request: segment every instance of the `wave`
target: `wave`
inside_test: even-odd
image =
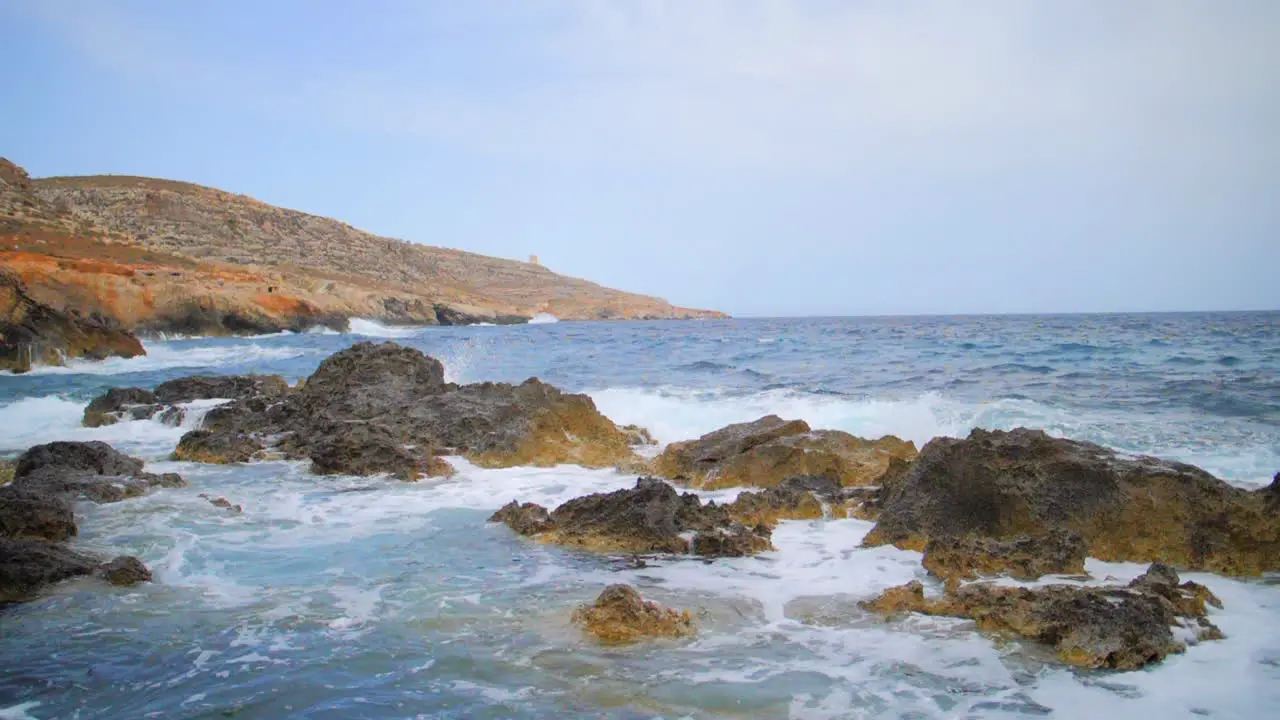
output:
[[[179,405],[187,410],[180,425],[167,425],[157,418],[120,422],[99,428],[88,428],[81,425],[87,403],[70,400],[59,396],[43,396],[20,399],[0,406],[0,454],[17,454],[32,446],[60,440],[75,441],[103,441],[126,453],[153,459],[168,457],[184,433],[198,427],[208,410],[227,401],[223,400],[201,400]]]
[[[528,320],[528,324],[547,324],[559,322],[559,318],[553,314],[547,313],[538,313]]]
[[[404,338],[416,335],[426,328],[422,326],[389,326],[374,320],[362,318],[351,318],[349,322],[349,333],[368,337],[387,338]]]
[[[114,375],[183,368],[195,369],[231,365],[253,364],[302,356],[305,352],[301,347],[270,347],[252,343],[244,344],[240,343],[200,347],[184,347],[182,341],[144,344],[147,355],[131,358],[112,358],[96,361],[74,359],[63,366],[40,366],[32,369],[26,376],[49,375]]]

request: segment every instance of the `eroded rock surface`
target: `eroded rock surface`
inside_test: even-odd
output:
[[[90,556],[72,551],[59,544],[39,540],[0,538],[0,604],[27,601],[35,598],[48,586],[74,577],[98,575],[116,585],[128,585],[151,580],[151,574],[135,557],[123,556],[105,564]]]
[[[142,472],[142,460],[123,455],[104,442],[73,442],[59,441],[29,448],[17,461],[13,480],[9,487],[44,496],[90,499],[96,502],[114,502],[141,495],[154,487],[181,487],[186,483],[174,473],[156,474]]]
[[[596,493],[570,500],[550,512],[535,504],[513,502],[490,517],[491,521],[505,523],[521,534],[533,536],[542,541],[593,550],[615,552],[693,554],[711,557],[749,555],[771,549],[771,530],[765,525],[748,526],[734,521],[727,509],[712,502],[705,504],[693,493],[680,494],[660,479],[640,478],[634,488],[607,493]]]
[[[1280,569],[1280,515],[1272,488],[1252,492],[1232,486],[1193,466],[1146,457],[1125,458],[1108,449],[1089,443],[1053,438],[1041,431],[1019,429],[1007,432],[975,430],[966,439],[936,438],[928,444],[902,477],[885,485],[879,522],[865,540],[868,545],[891,543],[907,549],[923,550],[932,538],[972,536],[1004,540],[1043,535],[1060,529],[1080,534],[1090,556],[1106,560],[1159,561],[1186,568],[1243,576]]]
[[[161,384],[153,391],[140,388],[113,388],[90,402],[84,413],[83,424],[89,428],[113,424],[123,420],[140,420],[159,416],[166,424],[178,426],[184,418],[184,410],[180,405],[198,400],[222,399],[236,401],[257,401],[264,404],[279,399],[290,389],[284,379],[276,375],[200,375],[174,379]]]
[[[872,442],[835,430],[812,430],[803,420],[788,421],[772,414],[752,422],[731,425],[691,441],[670,444],[653,463],[655,473],[695,488],[714,489],[732,487],[774,487],[787,478],[798,476],[815,476],[834,480],[842,486],[864,486],[877,484],[894,459],[905,460],[915,456],[916,450],[912,443],[888,435]]]
[[[1085,574],[1086,545],[1078,533],[1056,530],[1043,535],[1019,536],[1007,540],[971,535],[956,537],[947,536],[930,538],[924,549],[923,566],[936,576],[945,580],[956,579],[972,579],[982,576],[1006,575],[1021,580],[1034,580],[1046,574]]]
[[[55,542],[67,540],[78,532],[71,503],[62,497],[36,492],[25,487],[0,487],[0,537],[16,539],[37,539]]]
[[[623,584],[609,585],[592,605],[581,606],[573,613],[572,621],[602,642],[612,644],[621,644],[656,638],[678,638],[694,635],[695,628],[692,618],[687,611],[678,611],[644,600],[633,587]]]
[[[1136,581],[1129,587],[1096,588],[1071,585],[1052,585],[1034,588],[1004,587],[981,583],[949,587],[941,598],[926,599],[919,581],[888,590],[862,606],[885,616],[909,612],[974,619],[979,630],[1024,638],[1054,646],[1061,661],[1081,667],[1132,670],[1163,660],[1168,654],[1184,652],[1186,646],[1174,637],[1173,628],[1185,628],[1198,640],[1220,639],[1223,634],[1206,619],[1203,603],[1196,607],[1194,599],[1205,597],[1196,589],[1183,589],[1171,569],[1153,567],[1147,575],[1172,573],[1172,582],[1163,577],[1148,584]]]

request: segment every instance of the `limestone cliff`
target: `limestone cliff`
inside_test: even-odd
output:
[[[268,205],[251,198],[186,183],[136,177],[104,176],[31,179],[20,167],[0,158],[0,265],[21,279],[31,297],[58,310],[93,314],[131,330],[215,334],[255,333],[317,325],[342,326],[350,316],[413,324],[519,323],[538,313],[551,313],[563,319],[652,319],[723,317],[720,313],[676,307],[658,298],[612,290],[587,281],[558,275],[538,265],[411,243],[373,235],[337,221]]]

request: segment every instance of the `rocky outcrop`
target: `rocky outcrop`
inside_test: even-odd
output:
[[[140,388],[113,388],[91,401],[84,413],[83,424],[87,427],[96,427],[113,424],[123,420],[140,420],[159,416],[166,424],[180,425],[186,414],[180,405],[194,401],[217,399],[268,402],[279,400],[290,389],[286,381],[278,375],[251,375],[200,375],[174,379],[161,384],[152,391]]]
[[[230,464],[245,463],[262,456],[265,448],[262,443],[250,435],[228,432],[219,433],[207,430],[196,430],[187,433],[181,438],[172,455],[173,460],[214,464]]]
[[[863,606],[884,615],[912,612],[972,619],[982,631],[1029,639],[1054,646],[1061,661],[1080,667],[1132,670],[1163,660],[1168,654],[1184,652],[1186,646],[1175,638],[1172,628],[1184,629],[1198,640],[1220,639],[1223,635],[1205,616],[1203,602],[1196,606],[1197,591],[1180,588],[1176,574],[1168,568],[1155,568],[1127,588],[1099,588],[1057,584],[1038,588],[1004,587],[981,583],[949,587],[942,598],[926,599],[919,581],[889,590]],[[1154,579],[1146,579],[1153,573],[1173,576]]]
[[[610,552],[692,554],[710,557],[749,555],[771,549],[771,530],[765,525],[747,526],[734,521],[727,509],[712,502],[705,504],[693,493],[679,494],[662,480],[642,477],[633,488],[607,493],[596,493],[570,500],[550,512],[538,505],[513,501],[490,518],[494,522],[503,522],[517,532],[547,542],[590,550]]]
[[[1020,536],[1005,540],[972,535],[958,537],[948,536],[930,538],[924,549],[923,566],[936,576],[945,580],[975,579],[980,576],[1004,575],[1021,580],[1034,580],[1048,574],[1085,574],[1086,545],[1078,533],[1060,530],[1055,530],[1043,535]]]
[[[156,474],[142,472],[142,461],[124,455],[102,442],[64,442],[60,441],[33,447],[19,457],[15,467],[14,479],[8,487],[44,496],[60,496],[75,499],[82,498],[102,503],[114,502],[141,495],[154,487],[180,487],[186,484],[174,473]]]
[[[792,476],[828,477],[843,486],[864,486],[877,484],[895,459],[904,460],[914,457],[917,451],[912,443],[888,435],[875,441],[864,440],[840,431],[822,430],[814,431],[802,420],[787,421],[771,415],[752,422],[731,425],[691,441],[671,444],[653,463],[655,473],[691,487],[710,489],[733,487],[772,487]]]
[[[975,430],[966,439],[938,438],[930,442],[901,478],[885,485],[879,522],[864,542],[869,545],[891,543],[903,548],[923,550],[931,539],[971,536],[1005,541],[1062,530],[1079,534],[1089,555],[1105,560],[1158,561],[1185,568],[1245,576],[1280,569],[1280,517],[1272,488],[1252,492],[1230,485],[1193,466],[1146,457],[1126,458],[1098,445],[1050,437],[1041,431],[1020,429],[1008,432]]]
[[[120,586],[151,580],[150,572],[135,558],[123,556],[105,564],[95,558],[69,550],[61,544],[78,533],[71,502],[82,498],[100,502],[113,502],[141,494],[151,487],[184,485],[180,477],[173,474],[156,475],[142,472],[143,462],[120,453],[104,443],[56,442],[30,448],[15,462],[13,481],[0,488],[0,603],[26,601],[36,596],[43,587],[75,576],[95,575]]]
[[[571,621],[603,643],[612,644],[626,644],[648,639],[665,638],[679,638],[693,635],[695,631],[693,620],[687,611],[679,612],[644,600],[633,587],[623,584],[609,585],[592,605],[583,605],[573,613]]]
[[[533,378],[515,387],[501,382],[460,386],[445,382],[442,364],[418,351],[390,342],[377,344],[362,341],[327,358],[298,390],[281,389],[279,395],[260,392],[209,411],[201,428],[183,441],[198,448],[250,448],[249,441],[278,448],[290,456],[311,459],[317,472],[325,474],[387,472],[406,479],[451,473],[451,468],[437,456],[444,453],[461,454],[482,467],[545,466],[568,463],[592,467],[615,466],[635,458],[626,434],[600,413],[588,396],[566,394]]]
[[[134,335],[103,317],[61,311],[33,299],[27,292],[25,283],[14,273],[0,266],[0,369],[18,373],[26,372],[38,365],[61,365],[70,359],[100,360],[109,357],[133,357],[146,354],[143,346]]]

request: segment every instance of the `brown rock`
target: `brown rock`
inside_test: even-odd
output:
[[[183,487],[185,483],[180,476],[172,473],[156,474],[141,472],[142,461],[124,455],[103,442],[68,442],[60,441],[31,447],[18,459],[11,487],[42,495],[89,499],[99,503],[114,502],[141,495],[154,487]]]
[[[55,542],[67,540],[78,532],[70,502],[64,497],[36,492],[30,489],[6,486],[0,488],[0,537],[16,539],[37,539]]]
[[[491,517],[491,521],[506,523],[521,534],[532,535],[542,541],[605,552],[696,554],[711,557],[748,555],[771,549],[769,528],[765,526],[747,526],[733,521],[726,509],[712,502],[705,505],[692,493],[679,494],[662,480],[641,477],[634,488],[607,493],[596,493],[570,500],[549,513],[537,505],[511,503]]]
[[[91,575],[99,564],[92,558],[69,550],[58,544],[37,540],[0,538],[0,604],[27,601],[37,596],[40,591],[47,586],[73,577]]]
[[[99,427],[113,424],[124,419],[142,419],[150,417],[160,410],[155,393],[138,388],[112,388],[92,401],[85,409],[82,424],[87,427]]]
[[[602,642],[609,644],[625,644],[647,639],[664,638],[679,638],[693,635],[695,630],[692,618],[687,611],[679,612],[642,599],[638,592],[629,585],[618,584],[609,586],[603,591],[594,604],[581,606],[573,614],[572,621]]]
[[[931,538],[972,535],[1003,540],[1064,530],[1080,534],[1091,556],[1106,560],[1159,561],[1185,567],[1242,576],[1280,569],[1280,519],[1269,490],[1249,491],[1234,487],[1193,466],[1144,457],[1129,460],[1095,444],[1052,438],[1040,431],[1020,429],[1009,432],[974,430],[967,439],[938,438],[930,442],[903,477],[885,485],[880,520],[865,542],[869,545],[891,543],[904,548],[922,550]]]
[[[98,573],[112,584],[119,586],[129,586],[145,582],[152,582],[153,576],[149,569],[135,557],[129,556],[120,556],[98,568]]]
[[[1035,588],[1001,587],[983,583],[949,587],[940,599],[925,600],[920,582],[889,589],[875,599],[861,604],[867,609],[885,615],[909,612],[974,619],[979,630],[1029,639],[1055,646],[1061,661],[1081,667],[1132,670],[1161,660],[1169,654],[1184,652],[1185,646],[1173,638],[1172,625],[1191,628],[1201,640],[1221,638],[1223,634],[1201,615],[1189,615],[1163,595],[1148,591],[1138,585],[1130,588],[1097,588],[1063,585],[1053,585]]]
[[[636,425],[626,425],[619,428],[627,437],[630,444],[634,446],[650,446],[658,443],[647,429]]]
[[[725,506],[734,519],[746,525],[763,524],[772,528],[782,519],[820,519],[826,516],[826,505],[837,504],[842,501],[841,487],[834,480],[814,477],[795,477],[786,479],[776,487],[757,492],[741,492],[735,501]]]
[[[1022,580],[1034,580],[1046,574],[1083,574],[1086,551],[1083,541],[1077,533],[1058,530],[1036,536],[1020,536],[1005,541],[973,535],[958,537],[934,537],[925,545],[923,564],[934,575],[945,580],[972,579],[982,576],[1005,575]]]
[[[672,444],[654,461],[654,468],[659,474],[692,487],[712,489],[743,486],[772,487],[792,476],[815,476],[833,479],[843,486],[861,486],[877,484],[893,459],[909,459],[916,454],[914,445],[889,435],[875,441],[864,440],[840,431],[821,430],[813,432],[804,421],[786,421],[771,415],[752,422],[731,425],[692,441]]]
[[[245,463],[259,456],[265,449],[262,443],[251,436],[239,433],[220,433],[207,430],[195,430],[184,434],[172,455],[173,460],[217,464],[228,464]]]

